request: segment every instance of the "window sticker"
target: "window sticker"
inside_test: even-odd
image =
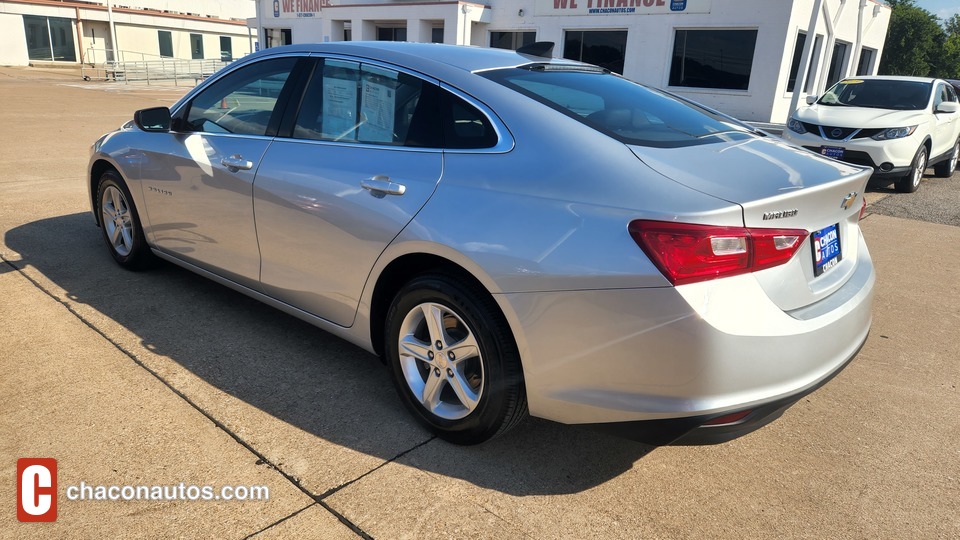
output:
[[[352,63],[328,61],[324,69],[323,82],[322,130],[324,138],[335,140],[356,140],[358,120],[356,115],[357,107],[357,65]]]
[[[396,103],[396,89],[398,85],[398,73],[365,66],[362,78],[362,98],[360,110],[361,122],[359,129],[359,139],[364,142],[394,143],[394,130]]]

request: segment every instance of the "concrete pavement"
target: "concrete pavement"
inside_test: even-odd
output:
[[[1,68],[0,157],[6,174],[0,176],[0,451],[0,499],[0,538],[96,537],[301,538],[598,538],[602,537],[739,538],[940,538],[960,536],[960,364],[960,273],[960,228],[874,214],[862,222],[879,274],[873,331],[859,358],[836,379],[789,410],[780,420],[749,436],[719,446],[652,448],[577,428],[532,419],[507,436],[481,447],[459,448],[432,438],[406,415],[379,360],[331,336],[229,290],[169,265],[148,273],[129,273],[114,266],[90,217],[83,180],[89,145],[101,134],[131,117],[133,109],[171,103],[183,90],[103,87],[32,70]],[[14,511],[16,459],[23,457],[57,457],[60,487],[81,482],[111,485],[166,484],[267,485],[270,501],[69,501],[61,493],[58,521],[51,524],[18,524]]]

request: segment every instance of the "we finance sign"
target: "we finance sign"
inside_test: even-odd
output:
[[[322,8],[333,5],[331,0],[273,0],[273,15],[277,18],[300,18],[319,17],[321,12]]]
[[[620,15],[645,15],[690,13],[705,14],[710,13],[712,0],[537,0],[537,15],[544,16]]]

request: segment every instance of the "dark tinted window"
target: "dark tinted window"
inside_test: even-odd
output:
[[[220,36],[221,61],[229,62],[233,60],[232,47],[232,38],[228,36]]]
[[[482,75],[549,106],[597,130],[625,143],[662,147],[675,147],[716,142],[715,135],[724,134],[730,137],[746,136],[747,130],[733,120],[711,112],[683,99],[646,87],[609,73],[561,70],[552,71],[545,66],[534,66],[530,69],[516,68],[484,72]]]
[[[203,40],[203,36],[200,34],[190,34],[190,38],[192,59],[204,59]]]
[[[875,79],[846,79],[829,88],[817,103],[829,106],[850,106],[885,109],[906,110],[922,110],[928,106],[932,83],[913,81],[906,81]]]
[[[293,58],[283,58],[262,61],[242,68],[217,81],[197,95],[192,101],[188,112],[186,130],[213,133],[230,133],[250,135],[264,135],[283,87],[297,60]]]
[[[806,36],[803,32],[798,34],[794,50],[792,62],[787,84],[787,92],[794,92],[795,87],[802,56],[803,49],[806,41]]]
[[[498,141],[497,134],[489,120],[483,113],[467,102],[454,94],[444,91],[443,101],[444,147],[451,149],[475,149],[490,148],[496,145]]]
[[[170,31],[158,31],[159,52],[161,57],[173,57],[172,35]]]
[[[747,90],[751,73],[757,35],[757,30],[676,30],[675,39],[669,82],[670,86]]]
[[[497,48],[515,50],[523,46],[533,43],[535,40],[536,32],[528,31],[530,32],[490,32],[490,48]]]
[[[623,74],[627,35],[627,31],[565,31],[564,58],[581,61],[599,66],[619,74]]]

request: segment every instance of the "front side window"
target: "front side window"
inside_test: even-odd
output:
[[[242,68],[220,79],[197,95],[190,104],[187,116],[185,130],[212,133],[227,133],[249,135],[265,135],[281,92],[297,60],[293,58],[282,58],[262,61]]]
[[[847,106],[899,110],[921,110],[927,108],[933,83],[923,82],[890,80],[882,79],[846,79],[829,88],[817,103],[828,106]]]
[[[748,90],[758,30],[676,30],[669,82],[669,86],[719,89]]]
[[[536,64],[526,67],[487,71],[482,75],[546,105],[624,143],[658,147],[678,147],[717,142],[715,136],[723,134],[730,138],[747,137],[748,130],[732,119],[712,112],[684,99],[638,84],[618,76],[598,71],[573,71],[568,68],[551,69],[550,65]]]

